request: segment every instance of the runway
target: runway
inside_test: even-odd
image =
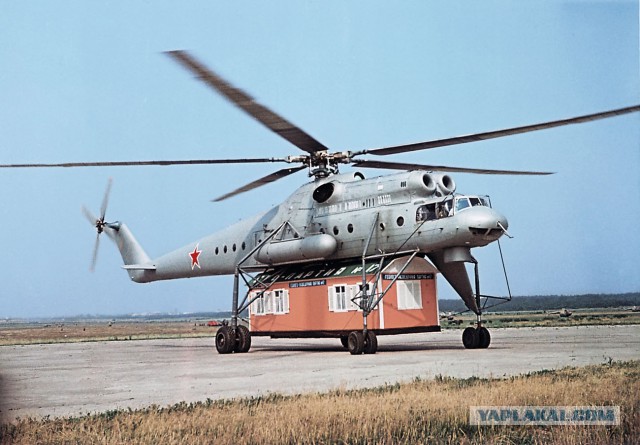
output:
[[[246,354],[218,355],[212,338],[81,343],[0,347],[0,415],[3,421],[11,421],[18,417],[65,417],[125,408],[142,408],[152,405],[167,406],[183,401],[189,402],[260,395],[272,392],[288,394],[374,386],[417,378],[429,379],[438,375],[456,377],[502,377],[540,370],[635,359],[640,359],[640,325],[549,328],[492,329],[492,345],[486,350],[465,350],[461,343],[461,331],[379,337],[379,349],[376,355],[351,356],[336,339],[309,340],[254,338],[251,351]]]

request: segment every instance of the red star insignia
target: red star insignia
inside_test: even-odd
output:
[[[191,259],[191,265],[192,271],[196,265],[199,269],[200,268],[199,259],[199,257],[202,251],[198,249],[198,245],[196,245],[193,252],[189,253],[189,255]]]

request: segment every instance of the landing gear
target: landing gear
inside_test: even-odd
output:
[[[468,349],[484,348],[488,348],[491,341],[491,337],[488,329],[483,326],[476,327],[467,327],[463,332],[462,339],[464,347]]]
[[[488,329],[483,326],[479,326],[481,327],[477,328],[479,340],[479,348],[486,348],[490,345],[491,339],[490,333],[489,333]]]
[[[467,327],[463,332],[462,339],[464,347],[468,349],[474,349],[478,348],[485,349],[490,345],[491,339],[489,331],[482,325],[481,310],[481,301],[479,273],[477,261],[471,257],[472,261],[474,264],[475,286],[475,295],[476,311],[477,318],[476,327]]]
[[[468,349],[474,349],[478,347],[479,341],[479,337],[478,332],[475,328],[471,327],[467,327],[463,332],[462,339],[464,347]]]
[[[223,326],[217,331],[215,339],[217,352],[223,354],[228,354],[233,352],[240,353],[244,353],[248,352],[251,346],[251,335],[248,329],[244,326],[239,326],[234,330],[231,326]]]
[[[251,346],[251,335],[248,328],[244,326],[239,326],[236,330],[236,343],[235,347],[234,352],[239,353],[244,353],[248,352]]]
[[[351,355],[359,355],[363,353],[364,347],[364,334],[360,331],[352,331],[348,337],[348,349]]]
[[[368,330],[365,335],[362,331],[352,331],[347,338],[347,347],[351,355],[370,354],[376,354],[378,345],[376,334],[372,331]]]
[[[378,344],[376,334],[372,331],[368,330],[364,338],[364,348],[363,350],[364,354],[374,354],[377,352]]]
[[[216,348],[219,354],[228,354],[234,351],[236,342],[236,338],[235,334],[230,326],[223,326],[216,332]]]

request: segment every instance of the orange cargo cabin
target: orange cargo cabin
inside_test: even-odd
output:
[[[363,313],[363,262],[307,265],[268,271],[256,277],[249,289],[249,328],[252,335],[278,337],[339,337],[347,347],[347,335],[355,331],[363,331],[364,326]],[[437,269],[426,260],[419,257],[401,257],[386,263],[366,263],[364,269],[367,285],[367,297],[371,310],[366,320],[367,329],[378,335],[440,331],[436,283]]]

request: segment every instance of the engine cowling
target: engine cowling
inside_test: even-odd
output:
[[[421,196],[429,196],[433,195],[436,191],[437,187],[437,178],[433,174],[422,171],[414,171],[409,174],[408,183],[409,188]]]
[[[452,177],[446,174],[438,174],[434,175],[438,190],[444,195],[449,195],[454,193],[456,189],[456,184]]]
[[[256,254],[256,259],[260,262],[266,264],[277,264],[289,262],[323,259],[329,256],[335,252],[337,248],[337,242],[335,238],[328,234],[318,234],[302,238],[279,241],[272,241],[261,248]]]

